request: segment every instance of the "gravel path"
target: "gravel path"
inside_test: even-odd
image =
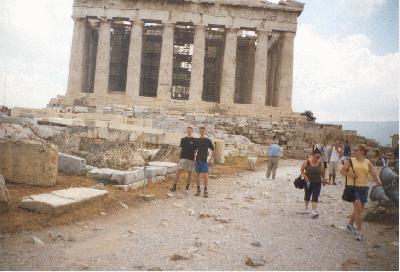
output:
[[[303,208],[303,192],[294,188],[292,181],[299,171],[300,161],[283,161],[278,171],[277,181],[266,181],[264,169],[260,169],[256,172],[246,172],[217,180],[211,180],[208,199],[179,191],[171,197],[160,198],[153,201],[139,203],[133,207],[90,221],[33,232],[23,232],[0,238],[0,270],[218,270],[398,270],[398,245],[392,243],[398,239],[398,226],[387,226],[375,224],[366,224],[366,241],[357,243],[352,236],[344,231],[345,218],[351,207],[340,200],[342,186],[323,186],[320,207],[320,216],[317,220],[300,213]],[[39,245],[32,242],[33,235],[40,238],[45,245]],[[261,266],[253,267],[245,264],[248,257],[252,259],[246,263]]]

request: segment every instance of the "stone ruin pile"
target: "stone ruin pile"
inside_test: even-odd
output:
[[[252,159],[266,155],[266,148],[274,136],[278,138],[280,143],[284,148],[284,157],[303,158],[311,151],[312,144],[327,139],[343,139],[346,135],[339,126],[308,123],[301,119],[284,116],[280,119],[234,116],[218,113],[192,113],[144,107],[131,107],[114,105],[105,107],[84,107],[80,106],[37,109],[13,108],[10,116],[3,116],[0,120],[0,172],[7,181],[42,186],[53,186],[56,182],[58,172],[74,175],[86,175],[95,179],[99,182],[114,184],[115,188],[125,191],[136,189],[143,186],[146,180],[150,182],[159,182],[176,174],[179,149],[179,142],[187,126],[192,126],[196,134],[200,126],[206,126],[208,135],[216,145],[216,163],[224,163],[225,158],[231,156],[245,156]],[[54,191],[46,194],[24,197],[21,207],[41,212],[57,213],[86,202],[104,197],[107,193],[103,186],[96,186],[90,190],[71,187],[77,198],[66,197],[72,193],[68,190]],[[351,137],[359,142],[365,142],[371,146],[375,143],[350,132]],[[2,185],[2,198],[7,201],[7,191]],[[149,163],[144,174],[144,164]]]

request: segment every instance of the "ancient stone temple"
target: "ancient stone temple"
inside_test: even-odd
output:
[[[51,100],[50,104],[60,103],[73,105],[84,104],[106,105],[112,103],[132,105],[145,105],[154,104],[166,106],[179,103],[193,107],[211,107],[217,105],[224,105],[244,107],[250,110],[256,108],[278,108],[285,111],[292,111],[293,49],[298,17],[303,9],[303,4],[292,0],[281,1],[277,4],[261,0],[74,0],[73,12],[74,26],[70,62],[67,94]]]

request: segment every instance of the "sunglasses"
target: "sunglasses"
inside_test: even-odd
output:
[[[354,152],[358,152],[360,150],[358,149],[354,149]]]

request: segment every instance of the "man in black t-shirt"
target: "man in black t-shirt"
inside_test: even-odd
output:
[[[203,196],[208,198],[208,193],[207,189],[208,183],[208,164],[213,163],[214,153],[214,146],[211,140],[205,136],[206,134],[206,127],[200,127],[200,138],[196,139],[195,146],[196,150],[195,165],[196,175],[197,191],[195,195],[199,196],[201,192],[200,187],[200,175],[203,175],[204,183],[204,192]],[[209,161],[208,159],[208,150],[211,149],[212,153]]]
[[[177,184],[179,180],[180,176],[183,171],[186,171],[188,174],[186,181],[186,191],[189,191],[190,184],[192,171],[194,170],[195,143],[195,139],[192,135],[193,130],[191,127],[187,127],[186,132],[187,137],[181,138],[180,145],[181,148],[180,159],[178,166],[178,171],[175,177],[175,181],[173,187],[169,191],[175,192],[177,188]]]

